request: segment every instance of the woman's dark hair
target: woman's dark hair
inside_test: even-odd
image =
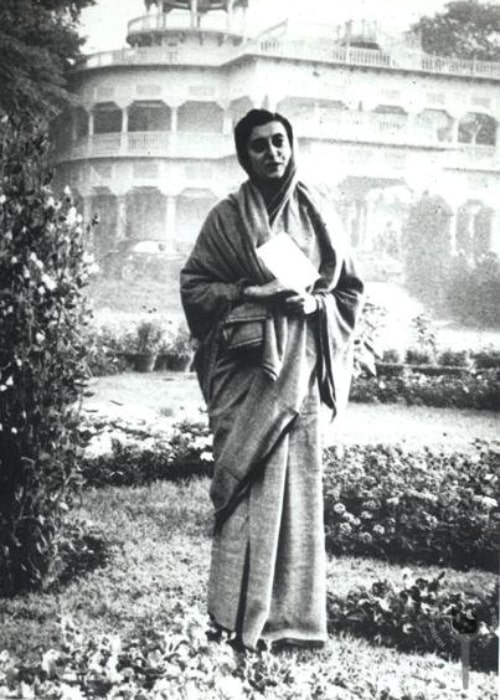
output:
[[[293,130],[289,121],[279,113],[274,113],[264,109],[251,109],[236,125],[234,131],[234,136],[237,156],[240,163],[244,169],[248,172],[248,155],[247,146],[253,127],[262,126],[270,122],[275,121],[280,122],[284,127],[288,137],[291,147],[293,147]]]

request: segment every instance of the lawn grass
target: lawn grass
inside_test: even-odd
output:
[[[62,588],[44,593],[0,600],[0,649],[7,648],[25,661],[39,661],[41,651],[58,645],[58,615],[70,615],[86,635],[111,632],[129,637],[142,628],[168,628],[174,607],[179,599],[191,607],[204,608],[210,549],[211,509],[208,494],[208,479],[202,478],[180,483],[158,482],[146,487],[89,489],[73,516],[91,519],[106,535],[109,559],[103,567],[81,573]],[[393,649],[372,645],[370,641],[344,635],[331,638],[326,648],[320,652],[289,653],[298,669],[312,664],[319,669],[325,665],[334,670],[339,683],[338,698],[363,697],[384,698],[380,691],[386,686],[411,691],[410,698],[417,698],[416,690],[422,690],[421,698],[460,698],[460,671],[458,663],[446,661],[434,655],[402,654]],[[403,567],[366,558],[340,557],[328,561],[328,588],[341,596],[359,584],[369,585],[372,580],[385,577],[396,585],[402,583]],[[495,575],[480,571],[459,572],[447,570],[446,586],[454,590],[490,586]],[[471,672],[471,697],[486,700],[494,697],[494,675]],[[411,567],[427,578],[442,570],[435,567]]]
[[[333,423],[329,423],[327,414],[324,415],[325,445],[341,442],[348,444],[366,444],[379,442],[392,444],[402,442],[409,448],[438,447],[448,450],[464,450],[470,447],[474,439],[491,440],[498,439],[500,424],[499,414],[494,412],[447,408],[433,408],[421,406],[407,406],[399,404],[366,404],[350,403],[346,412]],[[124,374],[103,377],[93,380],[91,387],[94,396],[86,398],[85,407],[109,415],[135,418],[154,419],[160,416],[181,421],[185,417],[203,418],[199,411],[205,407],[195,375],[191,373],[157,372],[142,374],[131,372]]]

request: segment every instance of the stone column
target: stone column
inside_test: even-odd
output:
[[[89,137],[93,137],[94,133],[95,118],[93,110],[89,112],[88,133]]]
[[[492,212],[490,228],[490,251],[494,253],[500,257],[500,210],[493,209]]]
[[[121,128],[122,133],[127,133],[128,131],[129,115],[129,109],[130,108],[126,107],[122,109],[122,130]]]
[[[457,208],[452,208],[452,212],[450,216],[449,226],[450,236],[450,252],[452,256],[456,255],[457,251]]]
[[[228,106],[224,109],[223,118],[223,134],[227,135],[232,133],[233,128],[232,125],[232,116]]]
[[[178,106],[171,106],[170,109],[171,109],[171,113],[170,132],[173,133],[177,133],[178,127]]]
[[[164,241],[168,250],[174,250],[174,245],[176,238],[176,196],[171,194],[167,194],[166,197],[165,224]]]
[[[115,238],[115,242],[118,243],[126,238],[126,194],[121,194],[116,196],[117,206],[117,221]]]

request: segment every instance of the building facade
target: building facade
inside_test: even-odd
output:
[[[100,219],[94,242],[98,258],[137,240],[161,241],[165,250],[182,258],[189,250],[210,207],[245,179],[234,155],[233,124],[251,107],[264,107],[284,113],[294,125],[302,177],[335,201],[355,249],[366,254],[383,249],[397,256],[403,223],[409,207],[425,190],[439,195],[449,204],[451,251],[500,252],[500,64],[426,56],[411,35],[394,40],[369,23],[314,31],[305,24],[282,23],[251,39],[245,33],[246,0],[165,0],[159,3],[146,1],[147,15],[129,22],[127,41],[131,48],[90,55],[75,68],[73,87],[81,103],[57,124],[57,175],[78,194],[86,217],[98,212]]]

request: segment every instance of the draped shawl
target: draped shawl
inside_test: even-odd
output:
[[[191,254],[181,272],[181,297],[189,327],[198,344],[195,356],[195,366],[210,416],[216,413],[216,406],[212,405],[212,383],[217,360],[224,351],[222,331],[227,316],[236,306],[245,311],[241,290],[248,285],[261,285],[272,280],[272,276],[261,263],[255,249],[273,235],[264,200],[259,190],[251,181],[246,181],[238,190],[213,208],[207,218]],[[281,204],[281,209],[289,205],[291,197],[295,196],[305,211],[316,237],[320,254],[319,277],[312,291],[319,304],[314,320],[317,360],[317,377],[321,399],[335,414],[347,400],[352,360],[352,332],[360,309],[363,285],[356,272],[340,230],[326,223],[315,198],[303,183],[294,181]],[[215,469],[211,490],[211,495],[219,521],[227,517],[248,487],[253,471],[260,466],[284,433],[291,427],[307,390],[296,377],[299,368],[283,368],[283,353],[286,343],[288,318],[271,306],[262,304],[265,320],[264,346],[261,359],[262,375],[261,397],[252,422],[252,440],[236,441],[234,435],[226,434],[219,441],[215,424]]]

